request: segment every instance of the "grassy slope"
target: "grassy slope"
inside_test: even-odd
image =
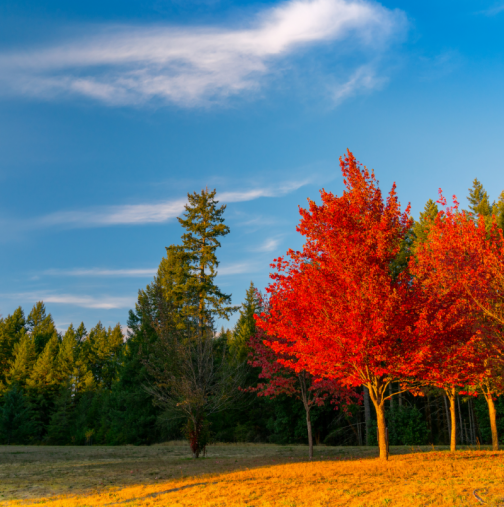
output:
[[[504,453],[472,450],[462,451],[452,455],[445,451],[408,453],[412,449],[392,448],[392,460],[385,464],[371,458],[376,455],[376,448],[356,448],[316,447],[316,462],[305,463],[306,450],[305,446],[245,445],[219,445],[210,447],[207,459],[189,460],[186,445],[173,444],[145,447],[0,447],[0,499],[0,505],[17,505],[32,500],[57,507],[103,505],[133,500],[124,505],[172,505],[205,507],[230,506],[317,506],[328,505],[363,506],[478,505],[471,492],[476,488],[488,487],[488,494],[479,493],[492,505],[492,498],[504,495]],[[189,488],[163,493],[184,486]]]

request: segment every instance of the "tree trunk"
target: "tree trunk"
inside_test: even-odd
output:
[[[363,386],[364,396],[364,404],[365,426],[365,438],[366,446],[370,446],[370,439],[371,417],[370,403],[369,394],[369,389],[365,386]]]
[[[392,394],[393,396],[393,387],[391,382],[389,385],[389,395],[391,396],[390,399],[390,409],[392,413],[394,410],[394,400]]]
[[[497,451],[499,449],[498,434],[495,405],[493,400],[492,393],[487,392],[489,393],[485,393],[485,398],[487,402],[488,406],[490,422],[491,427],[492,439],[492,444],[493,450]]]
[[[377,378],[369,384],[368,383],[370,397],[373,402],[376,411],[377,417],[378,442],[380,453],[380,459],[384,460],[388,460],[388,451],[386,430],[385,409],[385,400],[384,402],[386,386],[381,379]]]
[[[451,425],[450,446],[450,451],[452,452],[456,451],[456,438],[457,434],[456,427],[457,429],[456,412],[456,392],[454,387],[445,389],[450,405],[450,421]]]
[[[472,405],[472,399],[469,399],[468,404],[469,424],[469,442],[471,445],[475,444],[475,437],[473,420]]]
[[[313,445],[312,428],[310,412],[310,408],[306,408],[306,418],[308,435],[309,455],[310,462],[313,458]]]
[[[309,460],[313,460],[313,443],[312,428],[310,410],[311,412],[311,404],[309,398],[310,394],[307,383],[306,377],[306,373],[302,371],[298,374],[299,386],[300,384],[301,397],[305,410],[306,414],[307,432],[309,448]]]
[[[445,409],[445,414],[447,425],[447,431],[448,429],[447,436],[447,440],[449,443],[450,439],[451,431],[451,426],[449,410],[447,399],[448,399],[447,396],[443,396],[443,400]]]
[[[380,459],[384,460],[388,460],[388,450],[386,430],[387,430],[386,425],[384,405],[382,402],[380,405],[375,406],[377,414],[378,436],[378,441],[380,452]]]

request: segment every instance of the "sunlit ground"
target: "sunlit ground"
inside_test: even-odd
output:
[[[443,449],[393,447],[390,462],[382,463],[376,459],[377,448],[317,447],[315,460],[310,463],[304,460],[307,450],[305,446],[245,445],[211,445],[206,459],[190,460],[186,445],[173,444],[145,447],[0,447],[0,505],[10,505],[93,506],[109,505],[148,506],[170,505],[208,507],[212,506],[356,506],[463,506],[480,505],[473,494],[474,490],[489,505],[496,505],[504,495],[504,453],[486,450],[466,449],[453,454]]]

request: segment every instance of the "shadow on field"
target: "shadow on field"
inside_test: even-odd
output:
[[[173,479],[248,469],[269,465],[307,461],[308,447],[301,445],[245,444],[217,444],[209,446],[206,457],[194,461],[190,456],[188,445],[183,441],[149,446],[121,446],[115,447],[89,446],[83,447],[57,446],[0,446],[0,501],[46,497],[58,494],[90,492],[97,489],[123,487],[138,484],[146,485]],[[315,446],[314,460],[348,460],[374,458],[378,456],[378,449],[374,447],[337,447]],[[433,451],[431,447],[391,447],[391,455]],[[446,450],[446,447],[436,447],[436,451]]]

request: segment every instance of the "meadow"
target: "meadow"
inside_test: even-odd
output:
[[[473,494],[474,490],[489,505],[499,505],[499,499],[504,496],[504,452],[494,452],[487,449],[466,448],[451,454],[446,448],[423,447],[419,448],[391,447],[391,460],[385,463],[376,459],[377,447],[334,447],[316,446],[314,462],[306,461],[307,447],[302,445],[286,446],[259,444],[219,444],[210,446],[206,457],[196,460],[191,459],[187,444],[179,441],[165,444],[141,447],[128,446],[112,447],[89,446],[85,447],[7,446],[0,447],[0,506],[33,505],[49,505],[55,507],[84,507],[112,505],[151,506],[171,505],[208,507],[227,506],[323,506],[336,505],[356,507],[391,506],[467,506],[480,504]]]

